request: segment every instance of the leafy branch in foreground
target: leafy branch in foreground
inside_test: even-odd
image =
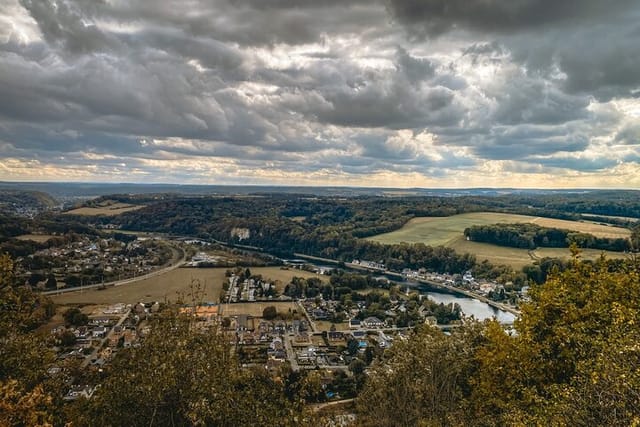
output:
[[[140,348],[130,350],[117,359],[89,408],[80,424],[109,426],[130,425],[214,425],[221,426],[254,425],[288,426],[302,420],[301,405],[286,399],[282,383],[270,377],[265,370],[241,369],[235,356],[232,352],[228,337],[215,328],[208,331],[194,328],[192,316],[166,313],[153,321],[151,332]]]
[[[373,368],[366,386],[358,401],[358,411],[362,425],[390,426],[395,425],[465,425],[488,426],[511,425],[639,425],[640,414],[640,268],[635,260],[624,264],[601,259],[594,264],[579,261],[577,255],[567,270],[561,273],[556,271],[545,284],[532,287],[530,291],[531,302],[524,305],[521,317],[515,324],[516,334],[510,335],[495,321],[478,324],[468,324],[447,335],[437,330],[424,327],[393,348],[389,355]]]

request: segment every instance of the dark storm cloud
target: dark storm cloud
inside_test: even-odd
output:
[[[562,88],[569,93],[580,93],[593,95],[605,101],[617,96],[627,96],[640,87],[640,4],[633,0],[622,0],[610,2],[597,0],[415,0],[389,0],[388,7],[394,17],[414,37],[436,37],[451,31],[468,30],[480,35],[495,38],[491,43],[474,43],[464,53],[486,56],[496,53],[504,53],[506,48],[513,58],[532,70],[549,74],[557,70],[567,75]]]
[[[604,17],[615,16],[624,12],[631,6],[637,3],[633,0],[621,0],[610,2],[598,0],[435,0],[388,0],[388,6],[393,16],[418,34],[427,35],[438,35],[455,28],[467,28],[487,32],[510,32],[524,29],[557,25],[578,24],[601,21]]]
[[[538,170],[565,167],[579,171],[598,171],[615,166],[617,161],[634,162],[639,133],[633,119],[607,101],[632,97],[640,91],[640,19],[636,2],[500,0],[482,1],[256,0],[130,1],[66,0],[10,0],[0,7],[0,23],[11,23],[0,30],[0,100],[0,125],[0,159],[48,160],[53,164],[102,165],[108,174],[136,167],[142,175],[163,173],[160,162],[214,159],[213,166],[199,166],[203,177],[212,168],[235,177],[235,170],[254,171],[313,172],[352,174],[360,177],[377,172],[416,173],[435,177],[460,170],[469,171],[488,160],[511,160]],[[629,150],[620,160],[607,151],[594,158],[592,146],[595,137]]]
[[[632,123],[625,126],[619,131],[615,134],[615,141],[622,144],[631,145],[640,145],[640,122],[635,122],[637,123]]]
[[[451,126],[460,121],[464,112],[462,107],[456,100],[455,92],[445,85],[450,82],[437,83],[429,82],[434,76],[437,64],[427,58],[420,58],[412,56],[399,47],[395,52],[394,68],[377,70],[366,66],[360,66],[345,59],[320,61],[307,68],[292,70],[284,73],[289,80],[287,84],[291,89],[283,93],[282,105],[290,110],[302,112],[310,119],[341,126],[368,127],[386,127],[392,129],[415,128],[430,126]],[[306,86],[309,90],[304,92],[298,89]]]
[[[497,87],[491,87],[486,94],[495,98],[497,102],[497,108],[492,117],[498,124],[509,124],[513,125],[525,123],[540,124],[559,124],[587,117],[588,113],[586,109],[590,103],[589,97],[569,95],[563,92],[554,84],[542,79],[528,78],[516,75],[503,82]]]
[[[497,127],[493,129],[490,136],[487,140],[479,142],[473,147],[474,151],[483,158],[498,160],[519,160],[527,158],[533,155],[549,155],[559,152],[579,152],[585,150],[589,144],[589,138],[580,132],[573,131],[569,128],[564,127],[558,128],[551,126],[522,125],[513,127]]]
[[[571,31],[566,29],[552,29],[533,38],[525,34],[511,37],[503,40],[509,47],[514,60],[522,64],[532,73],[537,73],[560,81],[562,89],[568,93],[589,95],[605,101],[618,96],[633,96],[640,86],[640,25],[640,3],[635,8],[631,8],[625,16],[609,23],[582,27]],[[565,76],[557,76],[559,71]]]
[[[58,2],[34,0],[21,0],[21,4],[28,10],[38,25],[45,39],[51,44],[63,46],[68,51],[74,53],[83,53],[114,48],[117,44],[117,40],[104,33],[92,23],[85,23],[81,10],[75,7],[74,3],[68,2]]]
[[[153,26],[177,28],[191,35],[214,38],[221,41],[253,46],[271,45],[277,43],[300,44],[318,41],[323,34],[350,33],[359,33],[366,27],[373,27],[377,24],[383,24],[387,18],[383,7],[376,7],[376,1],[272,1],[197,0],[185,5],[183,1],[166,1],[160,2],[141,0],[132,0],[115,4],[104,3],[80,2],[80,7],[87,16],[109,18],[120,22],[137,23],[143,22]],[[184,13],[185,8],[189,9],[190,13]]]
[[[398,68],[404,72],[409,82],[415,84],[433,77],[436,67],[434,63],[428,59],[422,58],[417,58],[412,56],[404,49],[400,47],[396,54],[396,61]]]

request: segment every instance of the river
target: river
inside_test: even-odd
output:
[[[421,290],[421,293],[438,303],[445,303],[443,304],[455,303],[459,304],[463,313],[467,316],[472,316],[479,320],[489,319],[495,317],[500,323],[507,324],[512,324],[516,317],[514,314],[495,308],[482,301],[468,297],[439,292]],[[294,256],[302,257],[306,259],[308,263],[316,266],[317,261],[325,261],[337,263],[337,261],[305,256],[301,254],[294,254]],[[398,283],[398,273],[391,275],[385,275],[391,280]],[[278,257],[262,250],[252,250],[252,251]],[[420,288],[424,285],[422,284],[408,282],[414,287]],[[225,243],[216,241],[214,243]],[[355,270],[362,273],[360,269]]]
[[[515,320],[515,316],[512,314],[490,306],[482,301],[466,297],[444,293],[430,291],[421,293],[427,295],[430,299],[438,303],[443,303],[446,305],[450,303],[457,303],[461,308],[463,313],[467,316],[472,316],[479,320],[489,319],[495,317],[500,323],[511,324]]]

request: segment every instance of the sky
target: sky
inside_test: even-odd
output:
[[[401,187],[640,188],[640,2],[633,0],[1,0],[0,5],[0,181],[40,181]]]

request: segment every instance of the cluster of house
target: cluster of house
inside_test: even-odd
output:
[[[305,310],[310,319],[316,321],[322,321],[331,319],[336,315],[336,311],[338,307],[338,301],[321,299],[317,300],[313,298],[300,300],[299,302]]]
[[[104,275],[112,278],[124,278],[147,273],[166,262],[158,245],[152,241],[138,240],[126,243],[110,238],[103,238],[96,240],[84,236],[81,240],[68,243],[62,246],[43,249],[27,256],[27,258],[41,257],[49,259],[51,264],[46,273],[52,272],[57,280],[57,287],[78,286],[83,283],[65,283],[64,279],[69,276],[78,275],[89,270],[93,271],[98,270],[103,272],[102,277],[95,278],[97,281],[104,279]],[[22,267],[26,258],[17,258],[17,275],[27,277],[31,275],[31,270]],[[45,288],[46,280],[35,285],[40,288]]]
[[[362,320],[356,319],[358,318],[353,318],[349,320],[349,329],[377,329],[382,328],[386,326],[385,322],[378,318],[374,316],[370,316]]]
[[[287,335],[293,335],[294,340],[308,342],[309,323],[305,320],[297,320],[285,321],[279,320],[269,321],[247,315],[238,315],[231,318],[231,322],[227,330],[233,332],[232,339],[240,344],[245,344],[249,345],[271,343],[273,339]]]
[[[226,295],[226,302],[240,302],[242,301],[253,302],[259,299],[272,299],[275,295],[275,286],[271,282],[253,279],[254,278],[242,279],[239,275],[232,274],[228,279],[229,286]]]
[[[492,292],[498,292],[502,289],[505,289],[503,285],[493,281],[481,280],[475,279],[470,271],[466,271],[463,275],[456,275],[442,274],[429,272],[425,269],[414,270],[408,269],[402,270],[402,274],[406,279],[421,280],[425,280],[462,288],[474,291],[481,295],[485,296]]]
[[[141,327],[139,322],[152,312],[158,310],[157,302],[145,304],[139,303],[135,305],[115,304],[103,309],[101,315],[90,316],[87,325],[72,327],[59,326],[51,330],[56,346],[58,363],[62,365],[66,359],[76,359],[81,360],[81,367],[85,369],[95,369],[99,371],[116,355],[119,349],[140,346],[140,341],[149,331],[148,327]],[[57,365],[47,368],[50,376],[62,375],[69,384],[70,388],[68,392],[64,397],[65,400],[74,400],[81,397],[90,398],[96,389],[95,385],[85,384],[74,384],[74,378],[69,377],[63,368]]]
[[[382,318],[375,316],[367,316],[363,318],[363,312],[366,312],[369,307],[366,301],[361,301],[353,302],[351,307],[347,310],[339,311],[340,305],[339,301],[319,299],[306,299],[298,302],[304,307],[308,317],[312,321],[324,321],[342,317],[346,322],[348,318],[348,326],[350,330],[359,329],[376,329],[392,327],[395,325],[397,316],[407,312],[405,301],[396,297],[391,297],[388,306],[384,311],[379,314]],[[417,308],[417,318],[414,320],[419,320],[433,325],[437,324],[436,318],[430,315],[427,309],[422,305]],[[422,295],[418,297],[422,300]]]
[[[190,267],[198,267],[202,265],[209,265],[214,264],[220,261],[220,258],[215,256],[210,255],[204,252],[198,252],[193,256],[189,262],[184,265]]]

